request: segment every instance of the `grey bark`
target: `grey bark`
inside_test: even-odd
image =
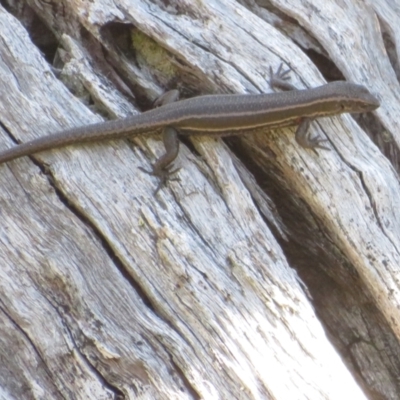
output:
[[[397,4],[376,2],[303,1],[235,2],[229,0],[152,2],[143,0],[45,1],[6,1],[0,12],[1,148],[59,130],[143,111],[165,90],[180,87],[183,97],[208,93],[268,92],[269,65],[275,68],[282,62],[291,66],[293,82],[299,87],[311,87],[335,77],[367,85],[382,101],[382,107],[367,120],[343,116],[314,122],[312,131],[326,137],[332,150],[316,156],[296,145],[292,129],[257,133],[225,142],[204,137],[191,139],[181,146],[179,181],[173,181],[154,198],[155,179],[141,172],[138,167],[146,168],[164,151],[159,136],[63,148],[0,166],[0,341],[0,398],[13,399],[204,398],[239,399],[400,399],[398,382],[400,346],[399,227],[398,131],[399,109]]]

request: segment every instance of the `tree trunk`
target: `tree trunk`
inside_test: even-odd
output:
[[[331,151],[319,151],[319,156],[296,145],[292,129],[255,132],[222,141],[199,136],[181,142],[177,178],[155,195],[156,179],[144,172],[164,150],[158,134],[111,142],[71,146],[22,158],[0,166],[0,358],[0,399],[323,399],[400,399],[400,310],[400,204],[397,151],[399,110],[398,55],[400,9],[391,4],[350,1],[253,0],[163,1],[136,0],[94,1],[48,0],[4,0],[0,6],[0,149],[71,127],[130,115],[150,108],[153,100],[168,89],[180,88],[182,98],[201,94],[269,92],[269,66],[276,70],[281,63],[292,68],[292,82],[300,88],[318,86],[327,80],[344,79],[365,85],[381,99],[381,107],[373,114],[354,119],[348,115],[315,121],[311,131],[326,138]]]

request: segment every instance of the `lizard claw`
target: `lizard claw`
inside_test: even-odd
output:
[[[181,167],[176,168],[172,170],[172,165],[160,169],[153,166],[152,170],[149,171],[142,167],[137,167],[143,172],[144,172],[149,175],[156,176],[159,180],[158,184],[153,194],[156,195],[159,191],[161,189],[170,181],[180,181],[180,178],[172,178],[171,176],[177,173],[181,168]]]
[[[282,62],[279,66],[277,71],[275,72],[273,72],[273,70],[271,66],[269,67],[270,71],[270,78],[272,79],[276,79],[289,80],[290,78],[291,77],[287,75],[291,72],[291,68],[289,68],[285,70],[283,70],[283,64]]]
[[[331,149],[326,146],[321,145],[320,143],[322,142],[326,142],[328,140],[324,139],[320,139],[311,147],[309,148],[318,156],[319,156],[319,152],[318,154],[317,149],[321,149],[330,151]]]
[[[290,78],[289,73],[290,75],[291,69],[292,68],[285,69],[284,71],[283,67],[283,63],[281,63],[278,68],[278,69],[275,73],[272,68],[271,66],[270,69],[270,86],[273,88],[278,88],[284,90],[295,90],[296,88],[289,82]]]
[[[310,149],[317,155],[319,155],[317,151],[317,149],[330,150],[328,151],[332,150],[328,147],[323,145],[324,142],[328,142],[328,140],[327,139],[323,139],[318,135],[312,138],[307,135],[301,142],[297,141],[301,144],[302,147]]]
[[[302,146],[303,148],[307,148],[312,150],[318,155],[316,149],[330,150],[329,148],[323,145],[323,143],[329,141],[326,139],[324,139],[317,135],[312,138],[309,130],[312,119],[308,118],[305,118],[298,127],[296,131],[295,138],[298,144]]]

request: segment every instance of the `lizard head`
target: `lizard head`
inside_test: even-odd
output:
[[[333,82],[326,85],[327,89],[331,92],[332,97],[337,101],[338,111],[341,113],[360,113],[372,111],[376,109],[381,105],[379,101],[365,86],[342,81],[336,81],[338,82]]]

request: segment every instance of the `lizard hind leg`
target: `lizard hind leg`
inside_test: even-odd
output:
[[[166,126],[163,131],[163,141],[165,149],[165,152],[152,166],[151,172],[139,166],[139,169],[148,174],[155,176],[159,178],[159,182],[154,193],[155,196],[161,188],[169,181],[178,179],[170,177],[180,170],[180,168],[173,169],[173,163],[179,152],[179,143],[177,130],[171,126]],[[179,92],[176,90],[171,90],[160,96],[153,104],[154,107],[158,107],[170,103],[177,101],[179,98]]]
[[[170,177],[180,170],[180,168],[173,169],[173,163],[177,156],[179,152],[179,145],[178,134],[175,128],[168,126],[164,128],[163,135],[163,142],[166,150],[164,154],[160,157],[157,160],[152,166],[152,170],[149,171],[141,167],[139,169],[148,174],[155,176],[159,178],[159,182],[155,191],[154,194],[155,196],[161,188],[169,181],[173,180],[177,180],[177,178],[172,178]]]

